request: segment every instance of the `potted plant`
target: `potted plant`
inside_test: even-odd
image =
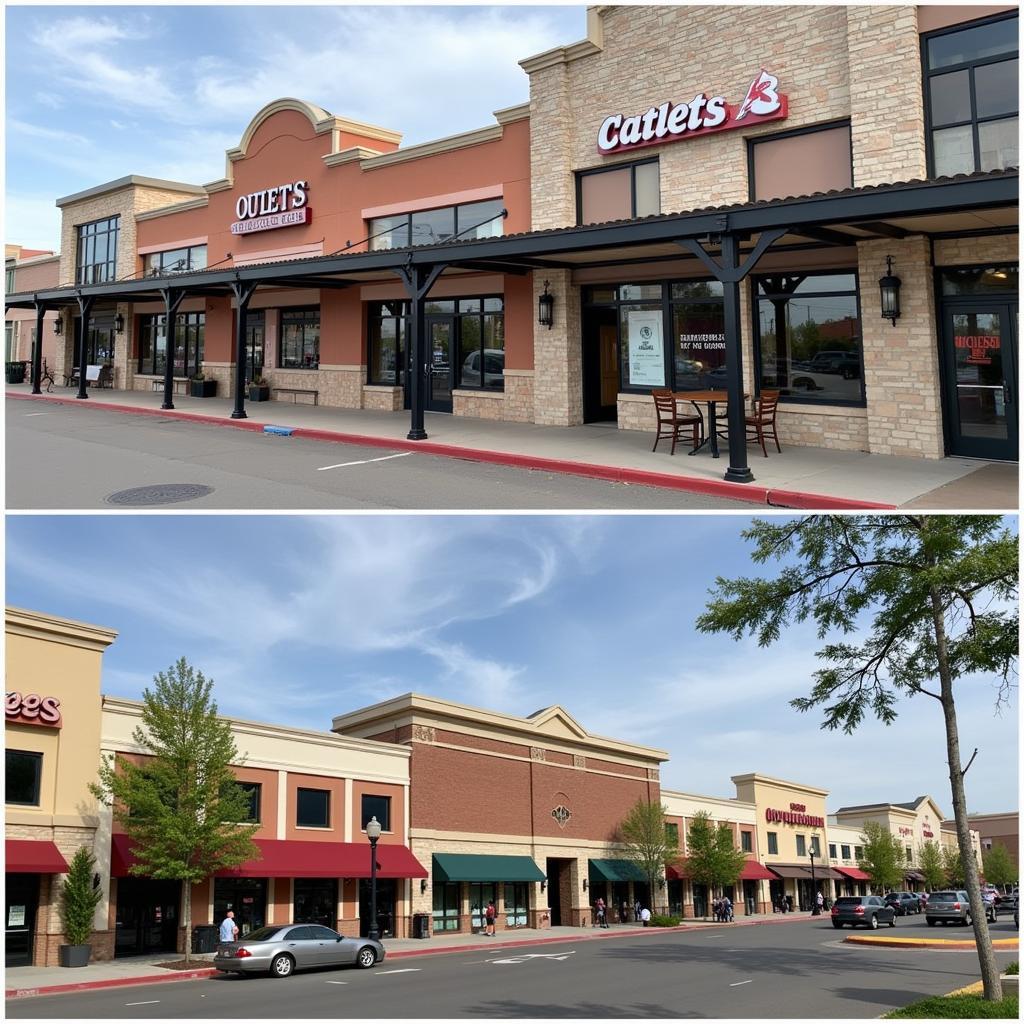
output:
[[[203,398],[216,396],[217,379],[206,379],[203,371],[199,370],[190,377],[190,391],[191,397]]]
[[[68,944],[59,946],[59,964],[63,967],[85,967],[88,963],[92,952],[88,941],[93,929],[93,916],[102,896],[95,873],[95,863],[92,853],[86,847],[80,847],[72,859],[68,874],[64,880],[60,895],[60,912]]]
[[[259,374],[252,378],[248,387],[248,397],[250,401],[257,402],[268,401],[270,397],[270,384]]]

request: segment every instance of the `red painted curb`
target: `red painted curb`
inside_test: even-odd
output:
[[[189,971],[147,976],[140,976],[73,983],[24,989],[5,989],[5,999],[15,999],[100,989],[188,980],[194,980],[218,973],[213,967]]]
[[[297,438],[421,453],[450,458],[643,486],[709,495],[776,507],[797,509],[890,510],[897,506],[797,491],[779,489],[640,470],[473,448],[427,441],[413,441],[339,432],[315,428],[296,427],[291,435]],[[187,421],[262,432],[267,423],[247,419],[233,419],[196,413],[104,403],[89,407],[129,414],[179,418]],[[19,400],[40,400],[71,405],[76,400],[60,396],[8,392],[7,397]]]

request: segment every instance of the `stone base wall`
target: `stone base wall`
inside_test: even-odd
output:
[[[212,379],[217,381],[216,398],[230,398],[234,396],[234,363],[213,363],[204,361],[202,365],[203,372],[206,379]]]
[[[534,370],[505,370],[505,386],[504,420],[512,422],[534,422]]]
[[[619,429],[642,431],[654,434],[657,427],[657,418],[653,398],[649,395],[640,395],[628,393],[620,393],[617,398],[617,416]]]
[[[936,239],[934,249],[935,266],[946,266],[1014,262],[1019,262],[1019,233],[1005,235],[985,236],[954,239]]]
[[[362,396],[362,387],[366,377],[366,367],[358,365],[339,365],[320,368],[318,372],[319,384],[306,386],[319,386],[319,404],[334,407],[356,409],[361,408]],[[305,385],[276,382],[285,386],[301,387]],[[275,369],[275,375],[281,372]]]
[[[787,406],[780,404],[777,415],[777,430],[780,443],[785,451],[786,445],[819,447],[852,451],[868,451],[867,413],[864,408],[841,407],[824,407],[815,410],[804,406]],[[755,439],[749,442],[751,452],[761,452]],[[766,437],[769,454],[775,449],[770,438]]]
[[[453,415],[495,420],[505,420],[505,396],[503,392],[496,392],[457,390],[453,392]]]
[[[396,412],[402,410],[404,403],[404,389],[400,387],[369,385],[363,385],[361,389],[361,408],[389,412]]]
[[[35,953],[34,966],[59,967],[59,948],[68,942],[63,933],[51,933],[49,934],[37,934],[35,942]],[[91,947],[90,962],[100,962],[114,960],[115,934],[113,930],[91,932],[88,943]]]

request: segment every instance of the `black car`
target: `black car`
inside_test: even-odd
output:
[[[837,898],[832,906],[831,917],[833,927],[840,930],[846,923],[854,927],[861,925],[871,929],[877,929],[882,922],[894,928],[897,912],[895,906],[887,905],[879,896],[847,896]]]
[[[884,898],[886,905],[893,906],[899,916],[921,913],[923,908],[917,894],[905,891],[889,892]]]

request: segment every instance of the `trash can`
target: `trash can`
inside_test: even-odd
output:
[[[6,377],[6,382],[12,384],[17,384],[24,383],[26,376],[27,361],[10,361],[5,363]]]
[[[412,928],[412,937],[416,939],[430,939],[430,915],[423,913],[413,915]]]
[[[219,940],[219,927],[215,925],[202,925],[193,927],[192,938],[192,953],[216,953]]]

